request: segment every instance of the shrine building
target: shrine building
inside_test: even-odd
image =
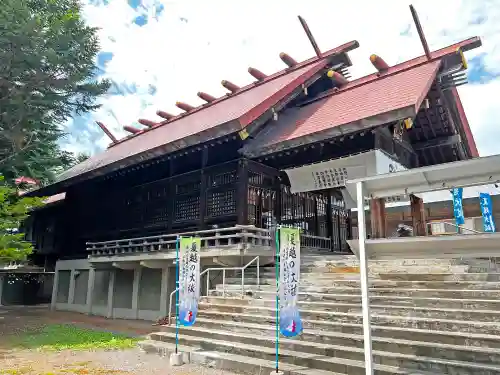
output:
[[[175,103],[182,113],[173,114],[158,110],[156,119],[139,119],[140,127],[124,126],[130,135],[117,140],[102,123],[98,124],[110,137],[111,143],[106,150],[64,172],[54,184],[32,191],[30,195],[61,197],[31,216],[26,227],[27,238],[35,242],[36,254],[57,261],[52,302],[53,307],[113,317],[151,319],[166,315],[169,295],[175,288],[175,244],[177,236],[201,236],[201,268],[217,265],[242,265],[259,255],[261,264],[272,263],[274,247],[271,231],[277,224],[302,228],[301,247],[313,251],[349,252],[346,240],[352,236],[350,195],[344,188],[345,180],[411,168],[473,158],[479,155],[456,87],[467,82],[465,53],[482,45],[479,37],[474,37],[432,52],[424,42],[424,55],[396,64],[375,55],[367,56],[373,65],[373,73],[357,79],[350,79],[349,68],[353,65],[348,53],[359,47],[358,41],[350,41],[324,52],[315,47],[316,56],[300,62],[286,53],[279,54],[285,69],[271,74],[250,66],[248,71],[255,81],[245,87],[223,79],[227,94],[217,98],[205,92],[198,93],[204,104],[196,107],[184,102]],[[371,237],[387,236],[385,201],[372,201],[370,209]],[[414,197],[411,212],[419,210],[423,200]]]

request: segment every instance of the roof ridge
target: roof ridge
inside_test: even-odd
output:
[[[303,105],[308,105],[315,102],[335,95],[370,83],[376,80],[380,80],[415,68],[421,66],[434,62],[456,52],[463,47],[475,42],[480,38],[476,37],[472,37],[463,41],[455,43],[431,52],[431,59],[427,59],[426,55],[422,55],[409,60],[404,61],[392,66],[385,72],[375,72],[358,78],[349,82],[344,86],[340,88],[335,88],[328,90],[307,102],[303,103]],[[450,48],[456,48],[454,51],[450,52]]]
[[[359,41],[353,40],[322,53],[320,57],[315,56],[298,63],[292,67],[289,67],[274,73],[268,76],[262,81],[256,81],[242,87],[234,93],[229,93],[211,102],[204,103],[187,112],[181,113],[169,119],[161,121],[155,126],[150,128],[142,129],[138,132],[127,136],[110,145],[109,148],[110,148],[137,136],[149,131],[173,122],[209,107],[248,91],[253,88],[270,82],[274,80],[326,59],[339,53],[346,52],[359,47]]]

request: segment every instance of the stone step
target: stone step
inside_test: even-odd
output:
[[[401,273],[397,272],[385,273],[380,273],[377,275],[380,280],[390,280],[397,281],[395,280],[408,281],[465,281],[488,282],[500,282],[500,273],[414,273],[413,271],[410,273]]]
[[[472,258],[465,261],[458,259],[402,259],[380,260],[370,260],[368,265],[397,266],[422,266],[445,265],[454,265],[485,264],[490,264],[491,262],[487,259]],[[340,265],[344,266],[359,265],[359,259],[354,255],[345,256],[331,255],[307,255],[301,254],[301,263],[306,264],[311,263],[315,265]]]
[[[449,289],[470,290],[497,290],[500,294],[500,281],[458,281],[454,280],[450,281],[418,281],[396,280],[385,280],[373,279],[369,281],[370,287],[374,289],[389,289],[393,288],[410,289],[441,289],[445,290]],[[327,287],[334,288],[338,287],[343,288],[360,288],[360,280],[352,279],[329,279],[327,278],[305,279],[300,278],[300,285],[304,287]],[[225,286],[241,287],[242,280],[240,276],[239,278],[226,278]],[[266,278],[260,277],[260,285],[276,285],[276,278]],[[257,281],[256,278],[245,277],[245,285],[255,285]],[[218,284],[221,288],[223,284]]]
[[[496,299],[500,298],[500,290],[472,290],[450,289],[445,290],[441,289],[396,288],[378,288],[370,287],[370,296],[396,296],[419,297],[451,298],[470,299]],[[340,287],[316,287],[306,286],[300,288],[299,294],[322,295],[326,299],[329,295],[346,294],[360,294],[360,288]],[[259,296],[259,293],[275,293],[276,285],[263,285],[258,288],[255,286],[245,286],[245,292],[250,293],[254,296]],[[231,292],[237,293],[234,295],[241,295],[241,286],[227,285],[223,288],[222,285],[218,285],[215,290],[210,290],[210,295],[222,293],[225,288],[226,296],[231,296]]]
[[[388,350],[389,345],[400,345],[403,350],[408,343],[418,346],[431,347],[436,343],[456,347],[468,347],[489,348],[493,350],[495,355],[500,353],[500,336],[496,335],[469,333],[471,332],[438,331],[433,330],[372,325],[372,339],[374,348],[377,344],[380,350],[399,352],[399,349]],[[344,344],[348,346],[363,347],[363,329],[362,324],[348,323],[330,321],[327,326],[323,326],[318,330],[306,328],[299,339],[308,341]],[[209,319],[198,316],[195,327],[202,327],[212,329],[222,329],[229,332],[237,332],[261,334],[265,336],[275,329],[274,319],[272,324],[264,324],[235,321],[228,319]],[[162,326],[161,330],[168,331],[175,330],[175,321],[169,326]]]
[[[412,316],[406,317],[372,313],[371,318],[372,324],[387,327],[414,328],[430,330],[460,332],[480,333],[496,335],[500,335],[500,323],[494,322],[468,321],[453,319],[418,317]],[[225,319],[240,322],[274,324],[275,310],[270,308],[257,308],[253,311],[237,312],[230,312],[200,309],[198,315],[201,317],[209,319]],[[362,324],[362,317],[361,313],[347,313],[320,311],[302,311],[302,316],[304,323],[304,327],[317,330],[324,329],[328,329],[331,321],[346,323]]]
[[[380,305],[370,304],[370,309],[373,314],[410,317],[438,318],[453,319],[467,321],[473,320],[481,322],[500,322],[500,310],[494,310],[463,309],[445,308],[439,308],[391,305]],[[257,313],[261,310],[269,314],[274,314],[274,310],[275,300],[239,299],[237,304],[221,303],[214,303],[202,302],[198,305],[200,310],[210,310],[219,311],[244,313],[242,312]],[[361,305],[357,304],[333,302],[307,302],[299,304],[300,310],[304,317],[309,317],[312,319],[321,319],[322,313],[361,313]]]
[[[386,352],[435,358],[435,359],[456,360],[478,363],[500,365],[500,351],[496,348],[491,348],[476,346],[465,346],[445,344],[433,341],[432,342],[373,337],[372,342],[373,349],[382,353]],[[183,327],[179,329],[180,335],[188,335],[208,339],[231,341],[253,345],[269,345],[269,339],[275,336],[275,326],[255,324],[238,324],[234,322],[218,321],[218,327],[208,327],[197,322],[195,326],[187,328]],[[328,355],[321,344],[351,347],[363,350],[363,335],[348,335],[341,333],[333,333],[306,329],[298,337],[291,339],[280,338],[280,348],[306,352],[314,354]],[[168,332],[175,333],[176,327],[172,326],[162,327],[162,332]],[[402,360],[402,367],[407,366]],[[408,367],[415,368],[410,363]],[[154,339],[154,334],[150,337]]]
[[[436,282],[443,281],[452,282],[456,281],[489,282],[500,282],[500,273],[449,273],[444,272],[422,273],[416,273],[412,270],[411,272],[403,272],[381,273],[370,275],[370,281],[376,281],[380,282],[385,281],[429,282]],[[360,277],[359,273],[307,273],[301,272],[300,276],[301,280],[334,280],[353,280],[357,281]],[[260,279],[275,279],[276,276],[274,271],[269,273],[260,273]],[[256,280],[256,273],[245,273],[245,280]],[[238,279],[241,281],[241,275],[236,275]]]
[[[241,374],[256,375],[262,375],[270,373],[275,370],[277,362],[238,355],[231,353],[225,353],[206,351],[202,351],[200,348],[183,345],[178,345],[179,352],[190,353],[190,362],[224,371],[228,371],[237,372]],[[167,356],[175,352],[175,344],[156,340],[145,340],[138,343],[139,347],[146,352],[158,354],[162,356]],[[314,369],[310,369],[286,363],[279,362],[279,369],[288,375],[346,375],[329,371]],[[407,372],[397,372],[394,374],[410,374]]]
[[[397,296],[370,296],[371,304],[375,305],[417,307],[445,308],[462,309],[495,310],[500,310],[500,300],[494,299],[489,300],[485,299],[480,300],[476,299],[461,299],[413,297]],[[330,302],[339,303],[349,303],[361,306],[361,294],[353,295],[344,294],[334,295],[328,295],[328,300],[308,294],[299,294],[299,304],[303,306],[320,306],[325,305],[327,309]],[[218,303],[240,304],[245,305],[250,304],[246,296],[243,300],[241,296],[235,297],[210,296],[201,298],[203,302]],[[256,305],[274,306],[275,292],[259,292],[261,299],[253,298],[253,304]]]
[[[364,374],[364,369],[358,366],[350,365],[344,361],[355,361],[362,364],[364,359],[364,349],[321,343],[316,343],[290,339],[279,338],[279,357],[281,361],[292,364],[305,366],[311,368],[353,374]],[[193,335],[184,334],[179,336],[180,343],[191,346],[199,346],[204,349],[220,352],[229,352],[245,356],[271,360],[275,358],[275,340],[272,336],[267,338],[260,336],[248,334],[213,331],[209,341],[204,337],[195,336],[196,331],[192,330]],[[374,362],[393,368],[403,367],[414,370],[445,374],[466,373],[500,374],[500,366],[455,360],[448,360],[429,357],[373,350]],[[152,340],[171,342],[175,340],[175,332],[158,332],[150,335]],[[391,374],[391,372],[378,369],[377,374]],[[239,341],[248,341],[248,345]]]
[[[416,297],[431,298],[473,299],[500,299],[500,291],[496,290],[462,290],[450,289],[446,290],[440,289],[431,289],[387,288],[370,288],[370,296]],[[318,298],[324,300],[335,300],[337,295],[344,294],[350,295],[357,294],[361,294],[360,288],[350,288],[300,287],[299,296],[311,296],[311,298]],[[245,285],[245,294],[255,297],[262,297],[270,293],[274,294],[276,290],[276,285],[261,285],[259,289],[255,286]],[[235,296],[241,296],[241,287],[226,285],[224,289],[221,285],[209,291],[209,295],[224,295],[228,297]]]
[[[455,274],[470,273],[470,266],[455,265],[457,266],[399,266],[395,267],[373,266],[369,266],[369,274],[404,274],[408,273],[416,275],[427,274]],[[307,266],[301,265],[301,273],[304,275],[318,275],[329,276],[347,274],[360,274],[359,266]],[[271,276],[275,275],[275,269],[273,265],[272,267],[259,268],[259,274]],[[247,268],[244,273],[254,275],[257,273],[255,268]],[[227,275],[236,274],[241,274],[241,271],[226,271]],[[487,272],[481,271],[480,274],[487,274]]]

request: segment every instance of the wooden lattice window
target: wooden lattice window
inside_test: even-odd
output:
[[[236,171],[231,171],[227,172],[216,174],[209,176],[208,181],[208,188],[214,188],[219,187],[224,185],[233,184],[236,180]]]
[[[200,198],[198,194],[193,196],[182,196],[176,198],[174,219],[176,222],[196,220],[199,218],[200,202]]]
[[[223,190],[211,191],[207,193],[207,217],[216,217],[232,215],[236,212],[236,194],[235,189],[229,189],[227,190]]]

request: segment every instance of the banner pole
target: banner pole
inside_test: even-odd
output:
[[[280,262],[279,258],[280,252],[280,241],[279,236],[280,230],[280,226],[277,226],[276,231],[275,239],[276,247],[275,261],[276,279],[276,291],[275,310],[276,318],[275,316],[276,323],[275,354],[276,352],[275,362],[276,374],[280,373],[279,372],[279,276]]]
[[[179,303],[180,281],[179,257],[180,238],[179,235],[176,240],[176,290],[177,288],[176,295],[176,323],[175,350],[175,354],[179,353],[178,352],[179,336]]]

